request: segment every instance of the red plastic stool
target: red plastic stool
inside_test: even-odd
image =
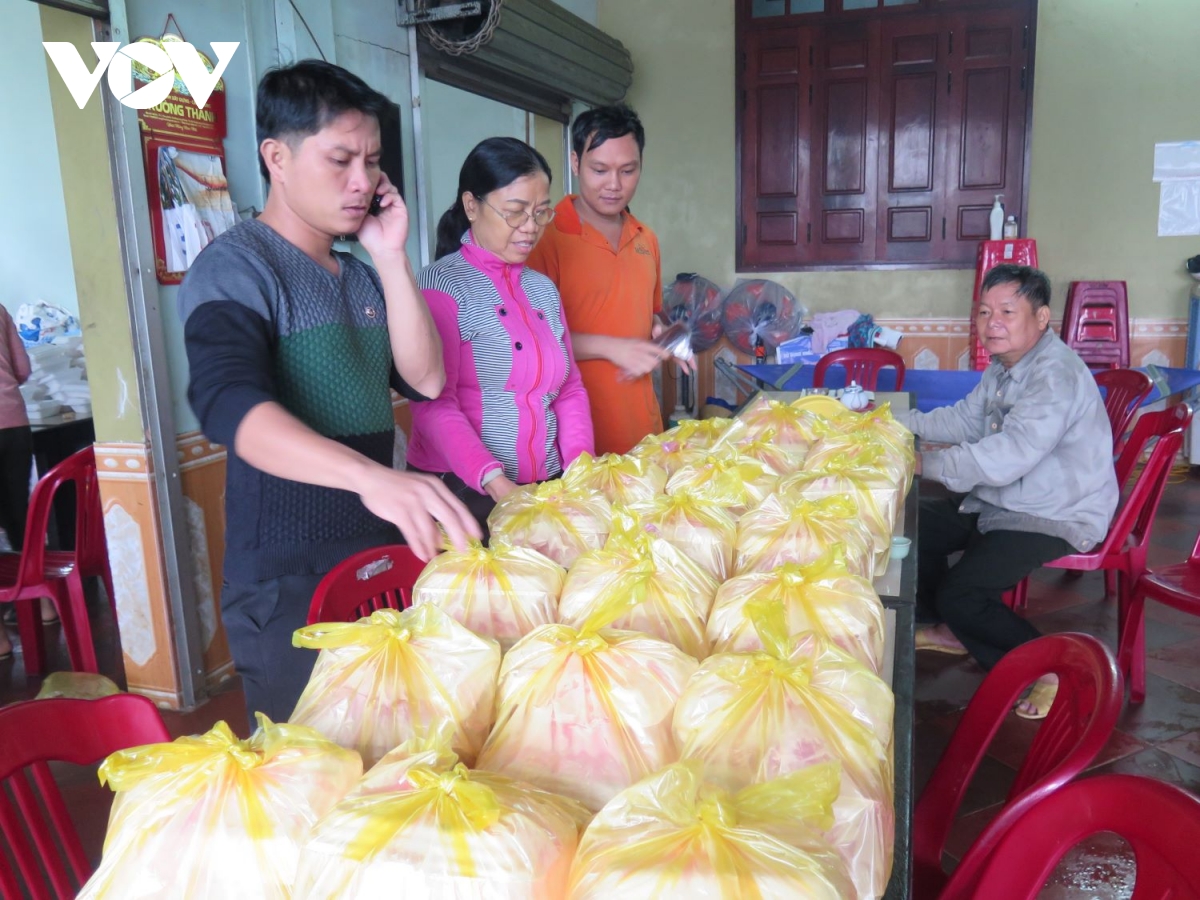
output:
[[[1130,364],[1127,284],[1123,281],[1077,281],[1070,283],[1063,319],[1062,338],[1067,345],[1072,347],[1090,367],[1128,368]]]

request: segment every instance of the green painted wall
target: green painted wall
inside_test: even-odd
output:
[[[101,102],[94,99],[79,110],[56,71],[49,81],[70,246],[68,265],[73,264],[90,386],[97,441],[141,442],[144,438],[129,312],[110,171],[106,152],[107,140]],[[40,10],[43,40],[68,41],[90,54],[91,21],[83,16],[42,6]]]
[[[1196,89],[1200,82],[1200,23],[1195,0],[1041,0],[1038,26],[1030,207],[1031,234],[1038,239],[1041,262],[1055,279],[1058,310],[1069,279],[1114,278],[1129,280],[1134,316],[1183,317],[1190,281],[1181,269],[1184,257],[1200,252],[1200,238],[1156,238],[1157,186],[1150,181],[1154,141],[1200,138],[1200,115],[1196,111]],[[728,0],[599,0],[599,27],[621,40],[632,52],[636,71],[628,100],[639,110],[648,129],[645,175],[634,205],[636,213],[660,234],[665,272],[697,271],[726,285],[734,283],[735,164],[734,3]],[[966,316],[974,277],[972,270],[766,273],[791,289],[814,311],[853,306],[884,317]]]

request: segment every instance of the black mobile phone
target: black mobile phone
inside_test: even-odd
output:
[[[373,197],[366,214],[373,216],[378,216],[381,211],[381,204],[382,194],[375,194]]]

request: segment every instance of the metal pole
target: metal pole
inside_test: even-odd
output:
[[[161,536],[162,561],[174,644],[172,655],[183,709],[192,709],[206,698],[202,637],[177,453],[173,402],[155,270],[148,203],[141,167],[141,142],[136,112],[121,105],[109,90],[98,92],[103,98],[121,247],[127,288],[143,426],[149,442],[154,483],[154,509]],[[130,41],[125,0],[112,0],[110,10],[111,38],[98,35],[97,40]],[[104,26],[97,23],[97,32],[103,34]]]
[[[415,178],[417,201],[417,217],[421,268],[427,266],[431,262],[430,219],[428,188],[424,163],[424,157],[421,97],[421,73],[418,58],[418,38],[416,25],[406,27],[408,43],[411,109],[413,135]],[[413,0],[405,0],[405,8],[411,14],[416,12]]]

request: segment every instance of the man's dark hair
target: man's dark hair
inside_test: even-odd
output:
[[[367,85],[362,79],[343,68],[323,60],[304,60],[292,65],[271,70],[264,74],[257,87],[256,112],[257,145],[269,138],[281,140],[303,139],[318,132],[341,114],[354,111],[369,115],[382,122],[390,106],[387,98]],[[259,165],[262,176],[269,181],[269,172],[259,152]]]
[[[629,105],[622,104],[614,106],[599,107],[581,113],[575,120],[571,129],[572,150],[581,161],[586,151],[598,148],[608,140],[632,134],[637,144],[640,157],[644,150],[645,142],[645,134],[643,126],[636,112]]]
[[[1009,264],[1000,264],[987,271],[981,286],[981,294],[997,286],[1011,284],[1017,285],[1016,294],[1027,299],[1035,312],[1040,308],[1049,306],[1051,298],[1051,287],[1049,279],[1043,271],[1032,267]]]

